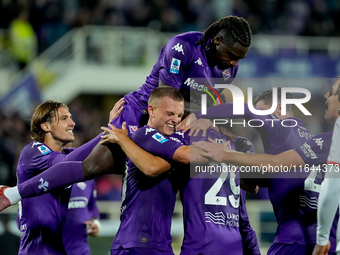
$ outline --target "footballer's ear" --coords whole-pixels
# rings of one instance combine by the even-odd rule
[[[148,107],[148,111],[150,118],[154,118],[154,114],[153,114],[155,109],[153,105],[149,105]]]
[[[282,114],[282,112],[281,103],[278,103],[276,108],[274,114],[275,115],[279,118],[281,118]]]
[[[214,39],[214,44],[217,45],[218,45],[223,41],[223,37],[221,35],[217,34],[216,36],[215,34],[213,41]]]
[[[50,127],[49,129],[49,123],[48,122],[44,122],[40,124],[42,130],[46,131],[45,132],[49,131]]]

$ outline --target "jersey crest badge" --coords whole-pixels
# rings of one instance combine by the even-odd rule
[[[137,131],[138,127],[136,126],[129,125],[129,129],[130,133],[134,133],[133,132]]]
[[[181,65],[181,60],[174,58],[172,58],[170,69],[170,73],[178,74],[179,73],[180,63]]]
[[[167,141],[169,140],[167,139],[162,135],[159,133],[155,133],[152,137],[157,141],[161,143],[162,144]]]
[[[44,192],[47,192],[49,185],[49,183],[42,178],[40,178],[39,183],[40,181],[40,185],[38,187],[39,189],[43,189]]]
[[[231,76],[228,70],[229,69],[227,69],[223,71],[222,74],[222,75],[224,79],[225,80],[229,79]]]

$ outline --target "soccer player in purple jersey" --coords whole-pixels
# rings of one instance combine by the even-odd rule
[[[335,229],[333,220],[338,210],[340,197],[340,181],[339,177],[340,161],[340,149],[339,145],[340,137],[340,93],[339,91],[340,87],[338,82],[337,86],[333,86],[332,90],[330,90],[328,97],[328,109],[325,115],[332,116],[335,122],[330,151],[327,162],[327,169],[325,175],[325,179],[322,184],[319,198],[318,211],[317,216],[318,214],[317,240],[317,244],[314,249],[313,255],[322,255],[327,254],[330,248],[336,249],[338,255],[340,252],[339,237],[336,239],[338,240],[336,244],[329,242],[330,238],[329,233]],[[339,233],[339,225],[337,225],[337,230]],[[330,247],[330,243],[332,246],[336,245],[336,247]]]
[[[209,157],[219,162],[227,162],[238,165],[242,167],[249,166],[265,167],[267,169],[278,169],[268,171],[273,171],[268,188],[270,197],[278,224],[275,239],[267,254],[311,254],[316,241],[316,213],[318,197],[320,190],[322,178],[321,172],[326,164],[331,142],[332,132],[320,134],[315,136],[296,148],[276,155],[262,154],[245,155],[233,152],[227,152],[216,143],[199,142],[195,145],[206,151],[203,156]],[[332,87],[332,92],[325,95],[328,108],[325,115],[325,119],[332,124],[334,124],[339,115],[339,108],[340,80],[338,79]],[[333,225],[331,243],[333,243],[333,248],[329,254],[335,254],[335,230]],[[336,218],[335,223],[339,220]]]
[[[63,239],[63,243],[66,250],[67,254],[75,254],[90,255],[91,251],[88,242],[88,236],[94,237],[98,235],[100,230],[99,211],[96,202],[96,192],[94,179],[84,182],[80,182],[72,185],[71,193],[69,201],[67,214],[62,235]]]
[[[121,131],[110,124],[111,130],[107,128],[102,129],[108,133],[103,138],[102,143],[115,142],[121,146],[128,158],[127,168],[124,176],[121,211],[121,224],[111,246],[111,254],[117,255],[124,254],[173,254],[171,245],[172,241],[170,233],[172,216],[175,204],[178,183],[172,170],[175,166],[174,161],[185,163],[195,160],[193,155],[190,159],[190,148],[181,142],[184,136],[181,132],[174,132],[184,113],[184,99],[177,89],[169,87],[160,87],[153,91],[149,99],[148,113],[150,117],[147,125],[133,133],[131,139]],[[198,154],[197,162],[208,161]]]
[[[207,169],[211,169],[212,165],[195,165],[191,172],[187,171],[180,172],[180,193],[183,206],[184,236],[183,243],[181,249],[181,255],[203,254],[212,255],[221,255],[226,254],[226,247],[228,247],[228,254],[232,255],[245,254],[260,254],[256,236],[254,231],[250,226],[245,206],[245,192],[240,189],[240,184],[239,173],[237,169],[230,169],[225,163],[213,165],[214,169],[225,169],[222,171],[207,171]],[[230,140],[231,142],[229,146],[235,150],[253,153],[254,149],[250,141],[246,138],[225,136],[211,128],[207,130],[205,137],[200,135],[187,139],[188,144],[197,141],[208,141],[208,138],[212,139],[220,144]]]
[[[238,61],[246,56],[251,43],[251,31],[248,23],[245,19],[234,16],[228,16],[211,24],[203,33],[199,32],[189,32],[177,35],[170,39],[166,46],[163,47],[159,57],[151,72],[142,86],[137,90],[126,95],[125,98],[126,104],[122,113],[119,118],[115,120],[113,124],[117,127],[121,127],[122,123],[126,122],[130,134],[140,126],[140,120],[143,114],[147,114],[148,99],[151,92],[160,85],[167,85],[178,89],[184,97],[186,102],[185,111],[192,111],[193,104],[198,104],[196,95],[202,93],[204,89],[208,89],[204,83],[214,87],[214,79],[221,79],[226,84],[231,83],[238,71]]]
[[[31,134],[34,141],[24,147],[20,155],[17,168],[18,185],[34,177],[53,165],[63,161],[72,160],[83,160],[100,140],[100,135],[77,149],[65,147],[74,140],[73,131],[75,124],[69,111],[66,105],[57,101],[49,100],[36,107],[31,120]],[[39,197],[26,198],[22,200],[19,206],[19,215],[18,220],[20,225],[21,239],[19,254],[66,254],[62,241],[62,232],[65,221],[71,188],[60,188]],[[40,178],[38,188],[45,190],[49,183]],[[54,173],[59,178],[58,173]]]
[[[124,251],[133,254],[172,254],[170,230],[171,219],[179,183],[185,183],[181,193],[184,211],[185,236],[181,254],[225,254],[225,246],[230,248],[230,254],[242,254],[243,250],[242,238],[240,233],[239,226],[241,224],[244,246],[249,254],[260,254],[255,233],[249,224],[244,201],[245,197],[243,192],[241,199],[238,173],[232,173],[228,177],[195,178],[189,183],[187,178],[183,178],[183,173],[190,174],[183,166],[173,165],[174,170],[168,171],[171,161],[183,163],[196,162],[207,162],[207,160],[199,156],[200,151],[194,152],[192,148],[185,144],[190,144],[189,137],[180,132],[173,133],[183,114],[183,102],[175,104],[169,96],[155,98],[156,93],[164,93],[168,90],[177,93],[173,88],[162,87],[152,92],[149,102],[149,113],[150,117],[148,125],[136,131],[132,136],[132,140],[112,125],[109,126],[113,129],[102,128],[109,133],[103,136],[103,143],[108,141],[118,142],[130,159],[124,181],[121,225],[111,247],[111,254],[123,254]],[[204,203],[205,192],[210,194],[209,198],[213,199],[214,192],[208,190],[221,181],[220,192],[226,195],[232,203],[230,207],[222,203],[218,204]],[[229,220],[225,220],[224,225],[211,223],[206,223],[207,218],[212,219],[211,213],[215,213],[217,209],[218,216],[233,217],[229,224]],[[226,137],[214,130],[208,130],[209,136],[221,141],[226,141]],[[241,145],[248,144],[244,140],[237,138],[235,144]],[[161,157],[152,156],[141,149],[141,148],[152,153]],[[222,179],[228,181],[223,185]],[[188,190],[195,190],[195,192],[188,192]],[[153,176],[156,178],[150,178],[146,176]],[[142,174],[138,169],[146,174]]]

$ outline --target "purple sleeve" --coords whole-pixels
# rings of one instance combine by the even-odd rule
[[[317,135],[312,138],[308,140],[303,144],[295,149],[296,151],[301,157],[304,161],[304,162],[310,166],[315,165],[322,165],[326,163],[330,148],[331,138],[331,132],[327,133],[325,133]]]
[[[243,253],[244,254],[260,255],[261,254],[258,243],[256,234],[253,228],[251,227],[246,209],[245,200],[246,202],[246,192],[242,190],[241,189],[240,200],[240,231],[242,239]]]
[[[159,59],[160,68],[159,75],[159,79],[165,84],[171,86],[175,88],[180,89],[183,82],[186,69],[187,66],[190,66],[191,62],[192,62],[193,54],[191,54],[192,48],[191,44],[182,37],[180,36],[176,36],[171,38],[167,45],[163,48],[161,57]]]
[[[20,164],[18,164],[18,169],[17,167],[18,174],[21,174],[21,172],[25,172],[30,175],[36,175],[40,173],[49,167],[51,164],[50,162],[56,157],[62,154],[59,153],[61,152],[55,152],[53,151],[44,144],[42,143],[32,143],[25,146],[25,147],[22,151],[20,157]]]
[[[172,159],[174,153],[179,147],[183,146],[181,142],[171,139],[158,132],[158,130],[151,128],[143,128],[135,132],[131,137],[134,142],[142,148],[150,153],[161,157],[165,159]]]
[[[82,161],[90,154],[93,149],[98,143],[101,139],[101,134],[98,135],[98,136],[74,150],[68,154],[59,154],[54,157],[53,158],[50,162],[50,163],[49,167],[60,162],[65,161]]]

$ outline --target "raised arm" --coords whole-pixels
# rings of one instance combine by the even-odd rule
[[[112,125],[108,125],[113,129],[103,127],[101,128],[108,133],[102,136],[103,140],[101,144],[109,142],[114,143],[118,143],[129,158],[143,173],[149,176],[157,176],[161,174],[170,169],[170,163],[164,159],[158,156],[153,155],[139,146],[127,136],[126,124],[123,124],[123,129],[118,129]],[[174,152],[172,159],[173,160],[180,163],[189,164],[190,162],[195,163],[207,163],[208,159],[202,156],[203,151],[194,146],[190,146],[180,145]]]
[[[146,175],[153,177],[157,176],[161,174],[170,169],[171,166],[169,162],[160,157],[154,155],[144,150],[131,140],[128,135],[126,127],[126,123],[124,122],[121,130],[117,128],[111,124],[109,124],[110,129],[106,127],[102,127],[102,130],[108,132],[102,136],[103,141],[99,142],[102,144],[110,142],[119,144],[122,149],[130,160],[136,165],[136,167]]]

